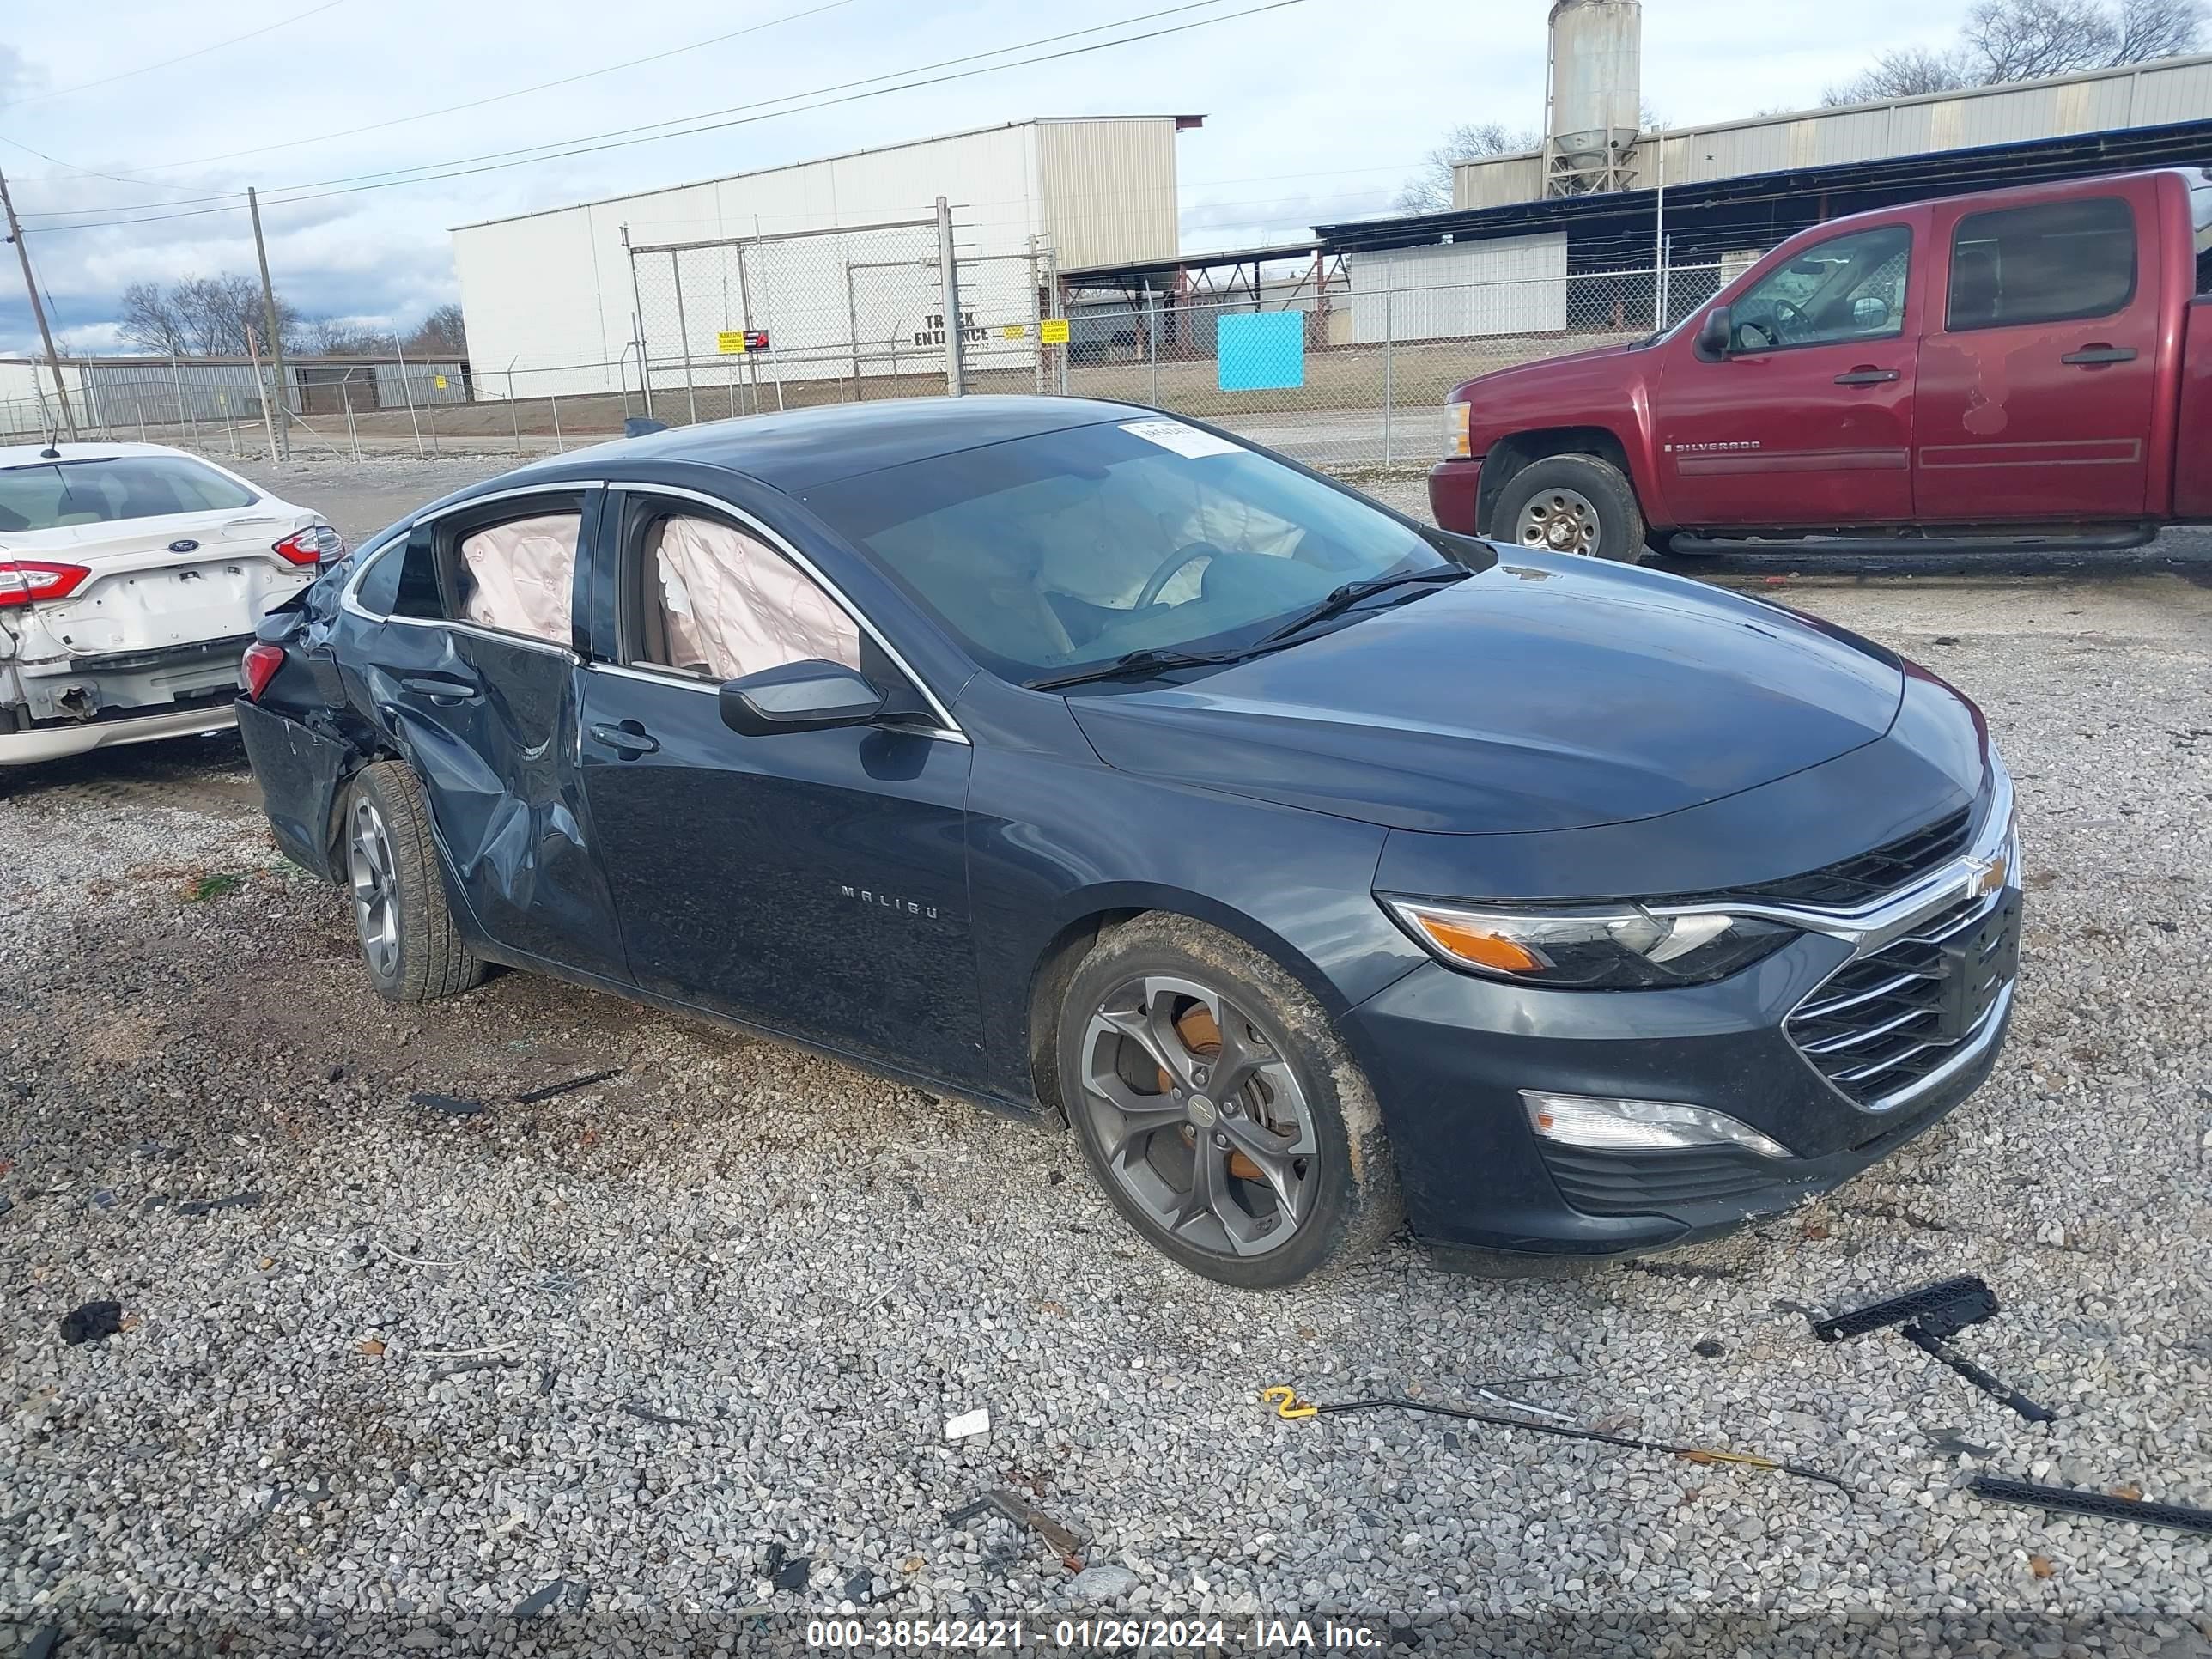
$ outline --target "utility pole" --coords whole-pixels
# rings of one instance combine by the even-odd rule
[[[0,173],[0,208],[4,210],[9,240],[15,245],[33,312],[40,334],[69,437],[75,442],[79,436],[47,319],[33,276],[27,247],[8,190],[3,173]]]
[[[255,189],[249,187],[247,195],[263,292],[264,326],[271,364],[272,392],[284,411],[280,436],[272,442],[272,461],[278,458],[273,451],[281,446],[284,459],[289,458],[289,393],[278,320]]]

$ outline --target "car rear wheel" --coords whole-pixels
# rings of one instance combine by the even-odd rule
[[[1131,1224],[1158,1249],[1200,1274],[1243,1288],[1282,1286],[1371,1251],[1395,1231],[1401,1215],[1396,1175],[1369,1085],[1313,998],[1275,963],[1229,935],[1183,917],[1145,916],[1109,933],[1073,975],[1059,1030],[1060,1088],[1094,1176]]]
[[[411,771],[400,762],[373,763],[355,776],[347,797],[343,824],[344,864],[364,962],[378,994],[395,1002],[419,1002],[456,995],[481,981],[483,965],[470,952],[452,921],[428,826],[427,801]]]
[[[1644,554],[1645,530],[1640,509],[1628,479],[1609,463],[1590,454],[1552,455],[1530,463],[1506,481],[1492,514],[1492,538],[1553,552],[1637,562]]]

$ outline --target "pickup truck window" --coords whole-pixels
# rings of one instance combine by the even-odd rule
[[[1911,252],[1911,231],[1905,226],[1888,226],[1842,234],[1808,247],[1758,282],[1731,307],[1735,350],[1748,352],[1897,337],[1902,330]]]
[[[2136,238],[2133,211],[2122,198],[2100,197],[1968,215],[1954,231],[1946,328],[1951,332],[2106,316],[2122,310],[2134,297],[2136,278]]]

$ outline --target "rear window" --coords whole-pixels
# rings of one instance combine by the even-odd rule
[[[2120,311],[2133,299],[2137,278],[2135,219],[2125,200],[2102,197],[1970,215],[1959,222],[1953,241],[1947,327],[1951,331],[2100,317]]]
[[[151,455],[50,462],[0,469],[0,532],[36,532],[70,526],[246,507],[259,500],[255,493],[216,471],[185,456]]]

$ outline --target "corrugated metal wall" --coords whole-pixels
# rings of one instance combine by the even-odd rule
[[[1663,179],[1670,185],[1818,166],[1856,162],[2069,135],[2212,118],[2212,53],[2040,81],[1669,131],[1664,138]],[[1522,155],[1460,163],[1454,169],[1455,206],[1466,210],[1537,199],[1542,184],[1537,159]],[[1656,145],[1647,141],[1632,154],[1638,188],[1650,188],[1663,174]]]
[[[1178,211],[1175,125],[1170,119],[1042,120],[1033,128],[1037,159],[1036,200],[1042,232],[1049,235],[1061,269],[1170,258],[1177,252]]]
[[[1565,331],[1567,321],[1567,238],[1562,232],[1537,235],[1348,255],[1352,343],[1369,343]]]

